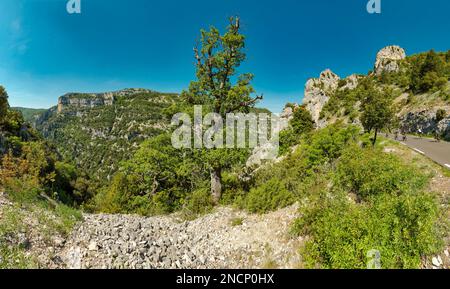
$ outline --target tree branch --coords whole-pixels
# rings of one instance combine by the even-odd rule
[[[248,101],[239,103],[238,105],[228,110],[227,113],[230,113],[242,107],[248,107],[255,104],[258,101],[263,99],[263,94],[260,96],[256,96],[255,98]]]

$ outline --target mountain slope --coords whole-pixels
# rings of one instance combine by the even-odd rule
[[[19,107],[13,107],[10,109],[21,112],[25,121],[30,123],[34,123],[40,116],[43,113],[47,111],[47,109],[38,109]]]
[[[35,126],[43,135],[47,139],[54,143],[64,158],[70,160],[79,166],[82,170],[99,179],[108,178],[114,173],[121,161],[130,157],[142,141],[159,134],[165,130],[170,120],[164,115],[163,110],[171,105],[178,97],[174,94],[167,94],[141,89],[128,89],[114,92],[97,94],[87,94],[75,93],[67,94],[59,98],[58,106],[52,108],[41,115],[35,122]]]
[[[358,75],[354,74],[344,79],[341,78],[328,69],[321,73],[319,78],[310,79],[305,86],[304,104],[311,113],[318,127],[322,128],[331,123],[342,120],[347,123],[360,124],[360,106],[366,87],[367,82],[371,81],[381,90],[390,89],[395,99],[396,116],[398,120],[397,128],[409,133],[416,133],[420,130],[429,135],[437,133],[450,140],[450,51],[438,53],[433,51],[407,56],[404,50],[397,46],[389,46],[382,49],[377,55],[374,70],[365,75]]]

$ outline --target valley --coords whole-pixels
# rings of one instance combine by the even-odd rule
[[[238,74],[237,69],[246,57],[240,19],[233,16],[223,36],[214,28],[202,32],[201,49],[194,47],[196,78],[181,93],[162,93],[151,90],[134,88],[102,93],[68,93],[59,97],[59,103],[47,110],[9,108],[7,89],[0,87],[0,268],[131,268],[136,269],[175,268],[285,268],[364,269],[369,267],[368,252],[375,252],[383,268],[449,268],[449,218],[450,174],[445,157],[450,136],[450,52],[431,51],[408,56],[402,47],[388,46],[378,52],[372,69],[365,75],[351,75],[343,79],[328,69],[306,82],[303,103],[287,103],[280,117],[286,124],[277,130],[279,153],[275,158],[265,158],[272,146],[211,147],[197,146],[189,139],[186,146],[175,147],[171,140],[176,128],[171,122],[173,115],[183,114],[186,119],[203,118],[208,111],[225,120],[228,114],[271,113],[256,106],[262,98],[251,85],[253,74]],[[422,152],[416,147],[427,140],[412,137],[402,144],[387,137],[393,134],[419,134],[436,138]],[[244,123],[237,134],[260,131],[262,127]],[[199,121],[199,131],[211,129],[212,121]],[[189,136],[198,132],[194,129],[187,132]],[[251,142],[251,138],[246,136],[240,140]],[[221,131],[216,137],[231,133]]]

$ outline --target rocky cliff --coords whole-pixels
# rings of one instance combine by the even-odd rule
[[[329,101],[331,96],[334,95],[337,90],[354,89],[358,85],[359,75],[353,74],[343,80],[329,69],[327,69],[321,73],[319,78],[313,78],[308,80],[305,86],[305,89],[303,103],[310,112],[314,121],[315,121],[318,128],[324,127],[327,123],[327,121],[321,118],[321,113],[324,107]]]
[[[60,97],[58,105],[43,113],[35,123],[35,127],[47,139],[53,142],[63,157],[72,161],[86,172],[107,180],[118,167],[119,162],[130,157],[142,141],[164,132],[170,121],[162,111],[176,101],[177,95],[156,92],[144,89],[126,89],[121,91],[94,94],[76,93],[70,93]]]
[[[356,88],[358,84],[359,76],[355,74],[353,74],[341,81],[341,78],[329,69],[325,69],[320,75],[319,78],[313,78],[308,80],[305,86],[305,89],[303,102],[311,113],[314,120],[319,127],[323,127],[326,123],[320,119],[320,114],[323,108],[337,89],[342,90],[348,89],[350,90]],[[394,72],[399,70],[399,61],[405,59],[406,55],[405,50],[398,46],[388,46],[378,51],[374,67],[374,70],[377,75],[386,72]]]
[[[387,46],[379,51],[377,54],[374,70],[377,75],[381,75],[384,72],[395,72],[400,69],[399,65],[399,61],[400,61],[406,58],[406,53],[404,49],[398,46]]]
[[[120,91],[101,93],[68,93],[60,97],[58,101],[57,112],[61,113],[69,108],[81,109],[84,108],[92,108],[102,106],[112,106],[118,97],[124,97],[131,96],[140,93],[152,92],[150,90],[144,89],[125,89]]]
[[[319,78],[313,78],[308,80],[305,86],[304,101],[305,106],[311,113],[313,119],[318,125],[320,118],[320,112],[322,111],[323,107],[328,101],[331,94],[337,89],[340,78],[334,73],[328,69],[321,73]]]
[[[351,75],[343,80],[329,69],[322,72],[319,78],[310,79],[306,82],[303,102],[312,115],[317,127],[321,128],[330,123],[340,120],[350,123],[359,124],[359,110],[360,100],[357,93],[352,93],[362,78],[372,78],[380,88],[390,87],[399,95],[395,101],[398,109],[397,116],[400,122],[400,128],[409,133],[416,133],[420,130],[425,133],[430,134],[439,133],[444,137],[450,139],[450,84],[438,90],[435,89],[425,93],[415,94],[411,88],[414,75],[411,71],[411,67],[416,59],[409,59],[404,49],[398,46],[387,46],[377,53],[373,71],[366,75]],[[445,111],[444,117],[436,119],[438,110]],[[444,54],[443,59],[449,59]],[[427,59],[426,55],[421,59]]]

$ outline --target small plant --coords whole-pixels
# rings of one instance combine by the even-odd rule
[[[3,209],[0,221],[0,269],[23,269],[36,267],[33,259],[24,255],[24,245],[17,242],[17,234],[21,233],[26,234],[26,229],[23,223],[22,216],[17,208],[9,208],[7,209]]]
[[[231,225],[232,227],[241,226],[243,225],[244,218],[240,217],[234,217],[236,218],[232,218],[230,224],[231,222]]]
[[[447,114],[445,110],[441,109],[439,109],[438,111],[437,109],[436,116],[436,122],[440,122],[441,121],[448,116],[447,115]]]
[[[192,193],[186,203],[181,212],[183,219],[192,220],[211,211],[213,208],[213,203],[210,195],[208,189],[201,189]]]
[[[257,188],[251,189],[247,197],[246,202],[246,209],[253,213],[264,213],[288,206],[295,202],[295,198],[294,194],[288,191],[284,186],[280,180],[273,178],[266,183],[261,186]]]

